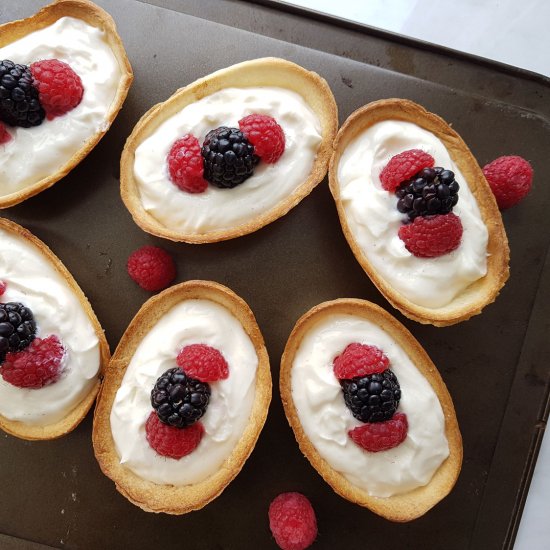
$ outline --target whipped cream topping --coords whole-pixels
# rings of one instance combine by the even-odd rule
[[[443,143],[432,133],[412,123],[392,120],[375,123],[350,143],[342,155],[338,167],[338,178],[342,203],[350,230],[359,247],[379,274],[397,291],[416,305],[432,308],[443,308],[472,283],[486,275],[487,269],[487,252],[488,232],[467,181],[453,161]],[[436,258],[425,259],[416,257],[407,250],[403,242],[398,236],[398,231],[406,217],[397,210],[397,197],[382,188],[379,176],[383,168],[392,157],[406,150],[415,148],[427,151],[435,160],[435,166],[441,166],[453,171],[460,186],[459,200],[453,211],[461,220],[463,227],[462,243],[455,251]]]
[[[164,314],[139,344],[127,368],[112,407],[110,419],[112,433],[116,449],[121,463],[143,479],[159,484],[168,484],[178,486],[199,483],[217,471],[232,452],[248,424],[255,396],[255,388],[258,359],[253,344],[238,320],[224,307],[209,300],[191,299],[180,302]],[[227,379],[210,383],[211,393],[210,402],[204,415],[200,420],[206,430],[198,447],[190,454],[178,460],[167,458],[157,454],[146,441],[145,422],[153,410],[150,401],[150,394],[158,377],[167,370],[175,367],[177,354],[184,346],[198,343],[206,344],[219,350],[229,364],[229,375]]]
[[[1,303],[20,302],[32,309],[37,325],[36,337],[45,338],[53,334],[59,337],[66,351],[63,361],[61,377],[54,383],[39,389],[18,388],[6,382],[0,376],[0,414],[8,419],[35,426],[45,426],[61,420],[82,401],[95,385],[100,365],[99,342],[92,323],[69,285],[37,247],[23,238],[0,228],[0,280],[7,282],[7,289],[0,299]]]
[[[224,89],[187,106],[164,122],[153,134],[138,146],[135,153],[134,174],[137,182],[143,208],[168,228],[185,232],[203,233],[232,228],[245,223],[268,211],[294,192],[307,178],[312,168],[322,137],[322,128],[318,117],[299,94],[281,88],[253,87]],[[166,158],[173,143],[187,133],[196,137],[201,145],[208,131],[221,126],[238,127],[238,120],[253,113],[269,115],[275,119],[283,129],[286,141],[285,152],[275,164],[260,162],[256,167],[253,175],[240,185],[232,189],[220,189],[210,184],[204,193],[192,194],[180,190],[170,181]]]
[[[302,426],[308,438],[322,457],[336,470],[353,484],[373,496],[384,497],[405,493],[428,483],[438,468],[450,453],[445,433],[445,422],[443,412],[437,396],[429,383],[411,361],[407,354],[392,337],[372,322],[350,315],[330,315],[311,329],[302,341],[295,355],[291,373],[291,385],[292,397]],[[373,453],[364,450],[355,444],[348,435],[348,431],[363,424],[355,419],[345,404],[340,384],[333,372],[333,360],[352,342],[378,346],[390,359],[390,367],[397,377],[401,388],[402,396],[398,409],[407,415],[409,428],[407,437],[400,445],[390,450]]]
[[[50,26],[36,31],[0,49],[0,59],[9,59],[16,63],[29,65],[36,61],[55,58],[68,64],[81,78],[84,88],[83,100],[77,107],[64,115],[51,120],[45,119],[40,126],[30,128],[8,127],[13,139],[4,145],[0,145],[0,196],[11,194],[55,173],[96,133],[105,128],[107,115],[114,100],[122,73],[117,60],[108,43],[105,32],[79,19],[68,17],[63,17]]]

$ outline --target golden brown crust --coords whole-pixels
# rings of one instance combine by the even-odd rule
[[[308,195],[325,176],[332,151],[332,144],[338,127],[337,108],[333,95],[326,81],[317,74],[284,59],[272,58],[262,58],[240,63],[213,73],[180,89],[164,102],[154,106],[140,119],[126,142],[121,159],[121,196],[136,223],[145,231],[154,235],[175,241],[184,241],[190,243],[202,243],[222,241],[251,233],[281,217]],[[201,233],[194,232],[186,233],[167,227],[143,208],[134,174],[135,149],[164,122],[190,104],[225,88],[239,87],[272,86],[290,90],[300,94],[320,119],[322,127],[322,138],[313,167],[307,179],[290,195],[274,207],[251,220],[232,228]]]
[[[83,310],[87,315],[99,340],[100,364],[100,369],[97,382],[90,392],[62,419],[55,423],[45,426],[33,426],[20,422],[10,420],[0,415],[0,428],[17,437],[29,440],[43,440],[59,438],[73,430],[84,418],[91,407],[100,388],[103,371],[110,359],[110,350],[102,328],[86,297],[70,273],[61,261],[44,243],[23,227],[9,220],[0,218],[0,228],[23,238],[38,249],[45,258],[66,282],[79,301]]]
[[[66,175],[87,156],[107,131],[119,112],[126,97],[133,79],[133,73],[122,42],[117,32],[116,26],[111,16],[100,7],[87,0],[56,0],[28,18],[7,23],[0,26],[0,47],[7,45],[33,32],[51,25],[62,17],[69,16],[83,20],[92,26],[100,28],[105,31],[106,38],[118,62],[121,72],[121,77],[114,100],[106,114],[105,121],[100,130],[90,137],[72,157],[54,173],[16,192],[0,196],[0,208],[6,208],[19,203],[50,187]]]
[[[288,340],[281,360],[280,383],[281,396],[286,415],[301,450],[312,465],[324,479],[339,495],[372,511],[392,521],[405,522],[418,518],[429,510],[449,493],[457,480],[461,467],[463,454],[462,440],[451,397],[439,373],[424,349],[406,328],[382,308],[370,302],[356,299],[339,299],[323,303],[313,308],[299,319]],[[449,445],[450,454],[438,469],[429,483],[405,494],[384,498],[370,496],[367,492],[355,486],[322,458],[303,430],[292,398],[291,383],[291,372],[295,355],[305,335],[318,323],[330,316],[346,314],[364,318],[377,325],[391,336],[408,355],[412,362],[430,383],[440,402],[445,418],[445,432]]]
[[[432,324],[436,326],[447,326],[466,320],[482,311],[484,307],[494,301],[508,278],[509,274],[509,247],[501,216],[491,190],[477,162],[463,140],[443,119],[411,101],[400,99],[386,99],[370,103],[351,114],[340,130],[334,144],[334,150],[329,169],[329,185],[335,201],[344,234],[356,258],[372,281],[391,304],[409,318],[424,324]],[[413,303],[392,287],[379,273],[370,262],[356,241],[347,222],[345,211],[340,196],[340,186],[338,180],[338,166],[341,156],[346,148],[354,139],[371,126],[384,120],[397,120],[411,122],[433,133],[443,142],[451,157],[466,179],[479,207],[482,218],[488,230],[487,265],[487,275],[473,283],[445,307],[434,309],[420,306]]]
[[[182,514],[201,508],[218,496],[239,472],[253,449],[266,419],[271,396],[272,386],[269,359],[261,333],[252,312],[246,303],[229,289],[217,283],[208,281],[189,281],[169,288],[146,302],[138,312],[123,335],[109,365],[94,415],[93,444],[96,457],[104,474],[113,480],[118,491],[133,503],[146,511]],[[142,339],[169,309],[186,299],[207,299],[219,304],[231,312],[241,324],[254,345],[258,358],[255,398],[248,425],[236,446],[217,472],[200,483],[184,486],[160,485],[144,480],[122,465],[116,451],[110,424],[110,417],[112,406],[128,365]]]

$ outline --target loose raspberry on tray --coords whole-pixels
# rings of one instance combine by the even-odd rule
[[[398,154],[391,158],[387,165],[383,168],[380,174],[380,180],[384,189],[388,191],[393,192],[406,180],[410,178],[424,168],[429,168],[434,166],[435,162],[434,158],[424,151],[417,149],[411,149]]]
[[[203,344],[193,344],[183,348],[179,353],[177,357],[177,364],[187,375],[202,382],[213,382],[218,380],[225,379],[229,376],[229,368],[227,363],[221,352],[214,348]]]
[[[158,247],[150,246],[144,246],[133,252],[128,259],[127,266],[127,270],[130,277],[140,286],[146,290],[154,292],[167,287],[174,279],[176,275],[176,268],[172,257],[164,250]]]
[[[202,193],[207,189],[208,183],[204,178],[203,158],[201,154],[201,148],[198,139],[188,133],[181,138],[174,142],[167,157],[168,167],[170,178],[173,183],[182,190],[191,193]]]
[[[244,135],[255,148],[255,154],[260,157],[262,161],[271,164],[277,162],[284,152],[285,148],[285,135],[283,130],[273,117],[267,115],[257,114],[252,114],[245,117],[239,121],[239,125],[240,129]]]
[[[45,117],[45,111],[39,100],[38,90],[33,84],[33,76],[28,66],[15,63],[9,60],[2,60],[0,64],[0,120],[11,126],[17,126],[27,128],[40,125]]]
[[[375,346],[368,345],[357,343],[350,343],[340,355],[335,358],[333,363],[334,373],[337,379],[341,380],[364,376],[385,371],[389,366],[389,360],[382,350]]]
[[[403,442],[406,438],[408,430],[408,422],[405,413],[396,413],[391,419],[384,422],[364,424],[353,429],[348,432],[351,439],[359,446],[365,450],[371,452],[378,452],[388,450],[397,446]]]
[[[451,252],[459,247],[461,242],[463,231],[462,224],[459,217],[452,213],[451,214],[422,217],[416,217],[412,223],[401,226],[398,233],[400,239],[404,242],[405,246],[414,256],[424,258],[431,258],[438,257]]]
[[[0,368],[0,374],[6,382],[21,388],[37,389],[57,381],[61,373],[61,365],[64,354],[64,348],[57,336],[51,335],[44,339],[35,338],[25,350],[17,352],[8,352]]]
[[[0,121],[0,145],[2,145],[10,141],[12,138],[11,134],[7,131],[6,127]]]
[[[35,62],[30,65],[30,70],[34,79],[34,84],[38,90],[40,102],[45,110],[47,119],[51,120],[57,117],[65,114],[79,105],[83,97],[84,89],[81,79],[67,63],[56,59],[48,59]]]
[[[532,168],[529,162],[519,156],[502,156],[489,163],[483,168],[483,172],[491,188],[500,209],[503,210],[515,205],[523,199],[529,192],[532,186],[533,172]]]
[[[155,412],[151,412],[146,422],[146,437],[149,444],[159,455],[174,459],[179,459],[191,453],[198,447],[204,433],[204,426],[199,422],[182,429],[167,425],[160,421]]]
[[[310,546],[315,540],[318,532],[315,513],[309,500],[302,494],[295,492],[289,492],[278,495],[271,503],[269,509],[269,518],[270,528],[277,544],[282,550],[304,550]]]
[[[0,280],[0,296],[2,296],[5,292],[7,288],[7,283],[4,281]]]

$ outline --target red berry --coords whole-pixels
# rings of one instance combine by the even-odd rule
[[[127,263],[127,271],[131,278],[139,285],[146,290],[151,291],[157,291],[167,287],[174,280],[176,273],[176,268],[172,257],[164,250],[158,247],[150,246],[145,246],[138,249],[131,254]]]
[[[184,347],[177,356],[177,364],[187,375],[202,382],[213,382],[222,379],[226,379],[229,375],[229,367],[223,355],[216,349],[203,344],[195,344]]]
[[[159,455],[175,459],[179,459],[189,454],[196,449],[200,442],[204,433],[204,427],[199,421],[185,428],[178,428],[162,423],[154,411],[150,413],[146,423],[146,438],[150,445]]]
[[[271,164],[277,162],[282,155],[285,149],[285,135],[283,130],[274,118],[266,115],[258,114],[252,114],[245,117],[239,121],[239,127],[242,132],[255,149],[255,154],[261,158],[264,162]]]
[[[37,389],[54,382],[58,379],[61,373],[61,364],[64,354],[64,349],[58,337],[53,334],[45,339],[35,338],[24,351],[7,353],[4,361],[0,367],[0,373],[5,381],[17,387]]]
[[[47,119],[51,120],[68,112],[78,106],[81,101],[84,90],[82,82],[80,78],[67,63],[54,59],[36,61],[29,66],[34,79],[34,83],[39,92],[39,100],[45,111]]]
[[[369,452],[375,452],[384,451],[395,447],[404,441],[407,435],[408,427],[407,416],[403,413],[396,413],[391,419],[383,422],[367,423],[359,426],[347,432],[351,439],[359,446]]]
[[[463,232],[462,224],[459,217],[452,213],[447,214],[423,217],[416,217],[412,223],[400,227],[398,234],[400,238],[405,244],[406,248],[415,256],[423,258],[431,258],[441,256],[455,250],[460,245]]]
[[[7,287],[7,283],[3,281],[0,280],[0,296],[2,296],[5,292]]]
[[[389,360],[382,350],[375,346],[368,345],[357,343],[352,343],[347,346],[341,355],[336,357],[333,363],[334,373],[337,379],[350,379],[356,377],[363,377],[371,374],[380,373],[386,370],[389,366]]]
[[[208,183],[203,177],[204,170],[203,159],[199,142],[194,136],[187,134],[173,143],[167,158],[168,166],[171,181],[182,190],[191,193],[201,193],[206,190]]]
[[[402,182],[411,177],[424,168],[433,167],[435,163],[434,157],[423,151],[418,149],[411,149],[403,152],[391,158],[387,165],[383,169],[380,174],[380,180],[384,189],[393,193],[399,187]]]
[[[6,127],[0,122],[0,145],[2,145],[10,141],[12,138],[11,134],[7,131]]]
[[[317,523],[315,513],[309,500],[302,494],[295,492],[279,494],[271,503],[269,509],[269,516],[270,528],[277,544],[283,550],[303,550],[311,545],[314,541],[317,535]]]
[[[517,156],[502,156],[489,163],[483,168],[483,172],[492,190],[500,209],[506,209],[520,202],[529,192],[531,188],[533,175],[533,171],[530,163],[521,157]]]

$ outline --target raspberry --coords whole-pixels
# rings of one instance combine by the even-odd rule
[[[200,442],[204,433],[204,426],[199,422],[185,428],[178,428],[162,423],[155,412],[151,412],[146,422],[146,438],[150,445],[159,455],[175,459],[179,459],[189,454],[196,449]]]
[[[12,138],[11,134],[10,134],[2,123],[0,123],[0,145],[2,145],[10,141]]]
[[[127,264],[127,271],[131,278],[140,286],[146,290],[151,291],[157,291],[167,287],[173,280],[176,274],[176,270],[174,262],[171,256],[164,250],[158,247],[150,246],[143,246],[132,253],[129,258]]]
[[[188,133],[181,138],[175,141],[171,148],[167,158],[169,173],[172,182],[179,188],[184,191],[191,193],[201,193],[206,190],[208,183],[203,177],[203,159],[201,153],[201,148],[198,139]]]
[[[529,192],[531,188],[533,175],[533,171],[530,163],[521,157],[517,156],[502,156],[489,163],[483,168],[483,172],[491,188],[500,209],[506,209],[520,202]]]
[[[3,281],[0,280],[0,296],[2,296],[5,292],[7,287],[7,283]]]
[[[30,65],[30,70],[34,79],[34,84],[38,90],[39,94],[39,100],[46,113],[46,119],[51,120],[58,116],[63,115],[78,106],[82,99],[84,88],[80,78],[67,63],[54,59],[49,59],[35,62]]]
[[[0,368],[0,373],[5,381],[17,387],[37,389],[54,382],[59,378],[61,371],[61,364],[64,353],[64,349],[58,337],[52,335],[44,339],[35,338],[25,350],[17,352],[9,352]]]
[[[283,130],[274,118],[266,115],[258,114],[252,114],[245,117],[239,121],[239,128],[255,149],[255,154],[261,158],[264,162],[271,164],[277,162],[282,155],[285,149],[285,135]]]
[[[311,545],[314,541],[317,535],[317,523],[315,513],[309,500],[302,494],[295,492],[279,494],[271,503],[269,509],[269,516],[270,528],[277,544],[282,550],[303,550]]]
[[[202,382],[213,382],[222,379],[226,379],[229,375],[229,367],[223,355],[216,349],[203,344],[195,344],[184,347],[177,356],[177,364],[187,375]]]
[[[361,377],[376,373],[381,373],[389,367],[389,360],[385,354],[377,347],[358,343],[352,343],[347,346],[341,355],[336,357],[333,363],[334,373],[337,379],[350,379],[356,377]]]
[[[459,217],[452,213],[451,214],[422,217],[418,217],[411,223],[400,227],[398,234],[400,239],[404,242],[407,249],[415,256],[423,258],[431,258],[441,256],[455,250],[460,244],[463,232],[462,224]]]
[[[387,165],[383,168],[380,174],[380,180],[384,189],[393,193],[399,187],[402,182],[410,178],[424,168],[433,167],[435,163],[434,157],[423,151],[418,149],[412,149],[403,152],[391,158]]]
[[[393,418],[384,422],[374,423],[366,423],[351,430],[347,433],[353,441],[359,446],[369,452],[375,452],[384,451],[395,447],[404,441],[407,435],[408,428],[408,424],[406,415],[402,413],[396,413]]]

